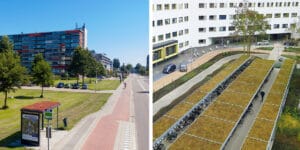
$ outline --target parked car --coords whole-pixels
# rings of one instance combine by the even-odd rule
[[[179,65],[179,68],[180,72],[187,72],[187,65],[182,63],[182,64]]]
[[[82,89],[88,89],[88,88],[87,84],[83,84],[82,87]]]
[[[66,84],[65,83],[64,88],[70,88],[71,87],[70,84]]]
[[[259,42],[257,42],[257,45],[269,45],[270,44],[268,40],[263,40]]]
[[[59,82],[56,87],[59,88],[63,88],[64,87],[64,83],[63,82]]]
[[[79,89],[80,88],[79,84],[75,83],[73,84],[72,85],[72,89]]]
[[[165,66],[163,70],[163,74],[164,73],[168,74],[174,72],[176,69],[176,65],[174,64],[170,64],[166,66]]]

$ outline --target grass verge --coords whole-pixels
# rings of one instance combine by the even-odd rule
[[[288,47],[287,49],[286,47],[284,51],[287,52],[291,52],[300,53],[300,47]]]
[[[260,47],[256,48],[256,50],[265,50],[272,51],[274,47]]]
[[[72,93],[68,92],[44,91],[45,98],[39,98],[41,90],[27,90],[21,89],[16,91],[16,93],[10,93],[8,97],[14,97],[7,100],[9,108],[4,110],[0,109],[0,148],[9,146],[10,143],[20,139],[20,109],[25,106],[28,105],[45,100],[56,101],[61,103],[59,110],[58,128],[64,129],[62,119],[66,117],[68,118],[68,125],[67,130],[72,128],[75,124],[88,114],[98,111],[104,105],[111,94]],[[56,109],[54,109],[54,114],[53,125],[56,129]],[[2,100],[5,98],[1,92],[0,99]],[[1,101],[2,106],[3,101]]]
[[[218,55],[209,61],[201,65],[189,72],[184,75],[178,79],[171,83],[165,86],[157,91],[153,93],[153,102],[157,101],[159,99],[176,88],[177,87],[183,84],[192,78],[218,61],[223,58],[231,55],[243,53],[241,52],[229,52],[227,53],[223,53]]]

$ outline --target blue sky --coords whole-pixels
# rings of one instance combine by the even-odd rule
[[[84,22],[88,30],[88,48],[96,50],[98,52],[104,53],[111,58],[119,58],[121,62],[130,63],[134,65],[139,62],[145,65],[148,52],[148,0],[82,0],[1,0],[0,3],[1,8],[0,11],[1,16],[0,31],[0,35],[17,34],[22,32],[25,33],[63,30],[76,28],[75,27],[76,22],[80,27]]]

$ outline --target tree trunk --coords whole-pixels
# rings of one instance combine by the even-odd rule
[[[83,72],[82,77],[82,86],[84,83],[84,78],[85,74]]]
[[[4,102],[3,109],[6,109],[7,107],[7,91],[3,92],[5,93],[5,97]]]
[[[77,74],[77,85],[79,82],[79,74]]]
[[[44,85],[42,83],[42,90],[40,98],[43,98],[43,93],[44,89],[43,91]]]

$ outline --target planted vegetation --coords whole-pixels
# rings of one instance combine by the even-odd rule
[[[273,130],[274,126],[275,125],[276,125],[277,118],[279,115],[280,108],[282,101],[283,101],[285,92],[286,92],[290,77],[293,69],[294,63],[294,61],[290,60],[285,60],[282,66],[274,83],[271,88],[270,93],[267,97],[263,106],[258,115],[258,116],[253,125],[243,146],[243,149],[249,149],[253,148],[254,144],[256,144],[261,145],[259,149],[265,149],[267,148],[267,144],[270,142]],[[254,148],[258,150],[258,147]]]

